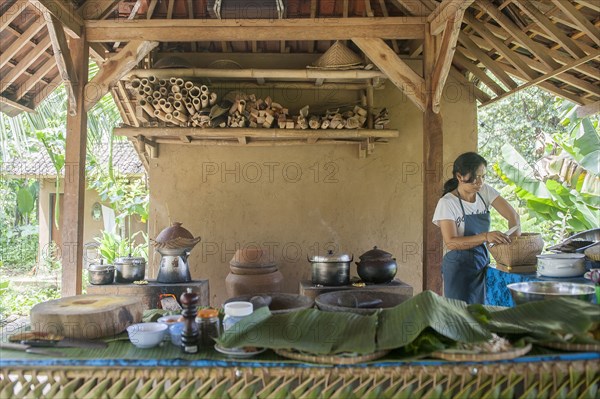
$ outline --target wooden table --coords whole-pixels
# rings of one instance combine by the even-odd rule
[[[397,279],[393,279],[390,283],[382,284],[369,284],[363,287],[356,287],[352,285],[336,286],[330,286],[316,285],[308,280],[300,281],[299,292],[302,295],[306,295],[314,300],[318,295],[329,292],[345,290],[368,290],[388,292],[409,296],[413,296],[413,287]]]

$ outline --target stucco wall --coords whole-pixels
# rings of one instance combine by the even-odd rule
[[[422,290],[421,256],[422,226],[422,113],[388,81],[385,89],[375,93],[375,107],[388,107],[392,118],[388,127],[400,130],[400,137],[385,144],[376,145],[374,153],[365,159],[358,159],[358,149],[356,145],[271,147],[212,147],[185,145],[161,145],[158,158],[150,161],[150,237],[154,237],[172,221],[181,221],[195,236],[200,235],[203,240],[193,250],[189,259],[193,279],[209,279],[212,305],[220,305],[226,298],[225,279],[229,271],[228,264],[236,249],[249,244],[266,246],[273,250],[277,264],[284,277],[284,292],[298,292],[298,281],[310,278],[310,266],[305,257],[317,252],[323,253],[332,246],[339,251],[354,254],[355,258],[375,245],[395,255],[399,265],[398,278],[414,287],[416,293]],[[442,108],[445,133],[445,163],[451,162],[458,153],[476,148],[476,111],[474,99],[470,97],[467,89],[450,80]],[[160,256],[150,251],[151,278],[156,276]],[[274,92],[273,99],[291,108],[303,106],[304,98],[291,105],[291,96],[281,101]],[[335,101],[356,98],[356,93],[338,93]],[[357,275],[354,264],[350,273]]]

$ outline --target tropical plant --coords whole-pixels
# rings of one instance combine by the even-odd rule
[[[137,232],[130,237],[132,238],[123,238],[118,234],[106,231],[102,231],[101,237],[96,237],[95,241],[99,243],[99,250],[101,257],[105,260],[107,264],[113,264],[116,258],[123,256],[130,256],[143,257],[147,260],[147,235],[143,232]],[[138,234],[142,236],[142,243],[137,243]]]
[[[494,169],[503,181],[515,188],[516,195],[525,202],[531,216],[540,222],[549,221],[553,222],[560,221],[560,239],[574,232],[596,228],[600,219],[600,183],[598,157],[600,150],[600,137],[597,123],[587,118],[581,119],[576,118],[573,109],[569,108],[563,123],[567,131],[543,135],[544,155],[533,164],[529,163],[522,154],[509,144],[503,145],[501,149],[504,158],[494,165]]]

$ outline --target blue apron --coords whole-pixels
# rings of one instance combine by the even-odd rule
[[[465,301],[470,304],[476,303],[483,304],[485,297],[485,282],[486,268],[489,263],[489,255],[484,243],[476,247],[465,250],[450,250],[444,257],[442,263],[442,271],[444,286],[444,295],[449,298],[459,299]],[[489,210],[487,205],[479,193],[477,193],[485,205],[485,213],[479,214],[466,215],[461,198],[458,196],[464,219],[464,236],[470,236],[488,232],[491,224],[491,220]]]

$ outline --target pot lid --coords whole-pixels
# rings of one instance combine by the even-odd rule
[[[366,252],[359,257],[362,261],[369,260],[367,261],[378,260],[389,260],[393,259],[393,255],[389,253],[380,249],[376,246],[375,246],[370,250]]]
[[[332,250],[329,250],[327,254],[328,255],[320,256],[318,255],[312,256],[308,258],[309,262],[347,262],[352,261],[353,256],[346,254],[338,254],[334,255]]]
[[[138,264],[142,263],[145,264],[146,262],[145,258],[143,257],[124,256],[126,257],[120,257],[115,259],[115,264]]]
[[[190,250],[202,239],[199,237],[194,238],[191,232],[182,227],[182,222],[174,222],[171,226],[166,228],[161,231],[155,240],[151,240],[154,247],[159,250],[162,249],[186,249]]]
[[[155,240],[156,242],[160,243],[164,243],[171,240],[178,238],[183,238],[192,239],[194,238],[191,232],[186,229],[182,227],[182,222],[173,222],[171,226],[166,228],[162,230]]]

